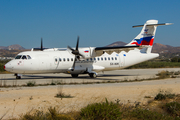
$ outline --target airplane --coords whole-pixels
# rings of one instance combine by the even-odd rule
[[[19,53],[15,58],[4,65],[4,69],[12,73],[15,73],[16,79],[21,79],[22,74],[29,74],[52,73],[62,73],[71,74],[72,78],[77,78],[79,74],[89,74],[90,78],[97,78],[98,72],[122,69],[145,61],[153,59],[158,57],[160,55],[157,53],[151,53],[157,26],[167,25],[171,25],[173,23],[166,23],[158,24],[158,20],[149,20],[143,25],[139,25],[133,26],[133,28],[138,27],[142,27],[141,31],[131,42],[124,46],[112,47],[87,47],[79,48],[79,36],[77,40],[76,48],[72,48],[68,45],[66,49],[60,48],[43,48],[42,39],[41,40],[41,48],[33,48],[29,51]]]

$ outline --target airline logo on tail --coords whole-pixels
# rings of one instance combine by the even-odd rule
[[[134,39],[134,41],[130,44],[135,45],[139,45],[137,46],[144,45],[148,45],[152,46],[153,45],[154,37],[155,36],[151,36],[149,37],[145,37],[138,39]]]
[[[140,33],[141,37],[139,40],[137,36],[131,43],[131,45],[139,45],[137,46],[143,45],[147,45],[152,46],[153,45],[154,37],[150,31],[149,33],[149,29],[144,29],[142,33]]]

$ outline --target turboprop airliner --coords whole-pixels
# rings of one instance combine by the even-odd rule
[[[72,77],[78,77],[79,74],[88,74],[92,78],[96,78],[99,72],[104,71],[117,70],[125,68],[142,62],[156,58],[160,55],[156,53],[151,53],[152,48],[155,35],[157,26],[166,25],[170,25],[173,23],[166,23],[158,24],[158,20],[149,20],[143,25],[132,26],[135,27],[142,27],[141,31],[131,42],[124,46],[112,47],[89,47],[79,48],[79,36],[77,40],[76,48],[71,48],[69,45],[66,49],[58,48],[45,49],[42,45],[42,40],[41,43],[41,48],[34,48],[30,51],[22,52],[17,55],[14,59],[7,63],[4,67],[5,70],[10,72],[15,73],[16,79],[21,79],[21,75],[26,74],[52,73],[62,73],[71,74]]]

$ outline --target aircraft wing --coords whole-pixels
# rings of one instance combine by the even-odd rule
[[[105,52],[109,54],[114,53],[112,52],[120,53],[122,51],[126,51],[127,52],[134,49],[135,48],[140,48],[141,50],[142,46],[139,46],[135,45],[133,46],[124,46],[110,47],[97,47],[94,49],[96,53],[96,55],[101,55]]]

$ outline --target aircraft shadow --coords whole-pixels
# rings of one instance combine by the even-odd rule
[[[111,74],[100,74],[96,77],[98,78],[91,78],[87,75],[88,76],[81,76],[81,75],[77,78],[73,78],[70,76],[53,76],[37,75],[23,75],[21,79],[16,79],[14,75],[14,78],[10,78],[0,79],[3,80],[33,80],[37,79],[38,80],[43,79],[47,80],[45,79],[82,79],[97,80],[119,80],[124,78],[118,78],[116,77],[130,76],[134,76],[132,75],[127,75]]]

